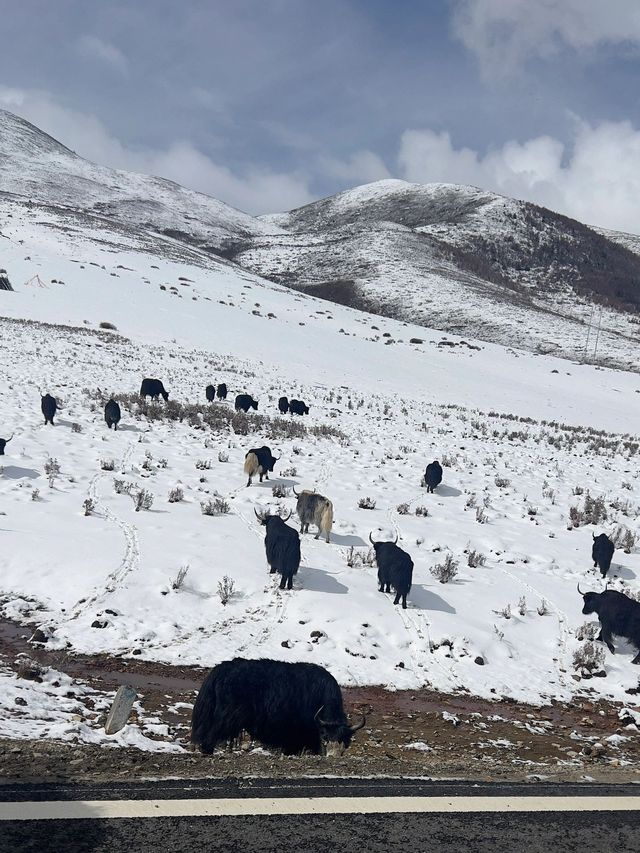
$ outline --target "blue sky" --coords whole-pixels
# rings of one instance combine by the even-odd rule
[[[111,166],[161,174],[253,213],[286,209],[360,183],[381,178],[472,183],[544,204],[594,224],[640,232],[640,116],[639,112],[640,0],[329,0],[185,0],[181,3],[153,0],[85,2],[78,0],[1,0],[3,47],[0,57],[0,105],[30,119],[82,155]]]

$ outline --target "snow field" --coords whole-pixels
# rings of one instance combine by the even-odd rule
[[[0,487],[4,544],[1,588],[5,615],[38,621],[50,635],[49,647],[129,655],[170,663],[212,665],[235,654],[313,661],[327,666],[342,684],[382,684],[394,690],[422,686],[543,702],[588,690],[619,699],[638,682],[629,647],[619,641],[619,654],[605,657],[606,677],[574,681],[573,652],[581,646],[575,631],[585,622],[575,584],[600,589],[599,577],[590,569],[591,530],[613,532],[621,523],[637,534],[638,486],[634,445],[592,433],[530,423],[375,392],[297,383],[296,394],[312,406],[310,416],[295,421],[306,426],[326,424],[342,432],[347,440],[311,436],[267,438],[265,433],[239,435],[135,416],[124,408],[120,431],[108,431],[94,389],[134,393],[151,363],[174,399],[204,401],[204,386],[213,379],[257,395],[260,414],[277,415],[277,398],[292,389],[283,385],[277,368],[213,356],[214,372],[200,354],[172,345],[154,347],[115,339],[109,344],[94,334],[1,322],[3,345],[1,390],[8,431],[17,431],[4,459]],[[253,508],[295,508],[295,488],[315,488],[334,502],[335,521],[331,543],[302,536],[302,564],[292,592],[281,592],[265,561],[262,529]],[[377,538],[398,536],[415,563],[414,581],[406,612],[378,591],[374,565],[347,565],[354,553],[367,557],[369,531]],[[571,494],[576,486],[604,496],[608,516],[602,525],[567,530],[570,505],[582,506],[585,496]],[[271,480],[247,488],[242,466],[246,450],[265,443],[280,457]],[[637,593],[638,556],[616,551],[612,573],[615,587]],[[154,495],[151,510],[136,512],[131,497],[114,491],[114,478],[134,483]],[[37,388],[50,390],[64,402],[55,427],[42,425]],[[437,457],[445,463],[443,483],[432,496],[419,486],[425,465]],[[429,571],[449,553],[459,566],[457,576],[441,585]],[[230,513],[213,517],[201,514],[200,502],[217,497],[227,501]],[[217,586],[227,575],[236,589],[226,605],[221,602]],[[51,489],[43,467],[49,458],[57,459],[61,470]],[[485,555],[485,565],[467,566],[470,549]],[[184,500],[170,504],[168,495],[178,485]],[[375,501],[375,510],[357,507],[363,496]],[[171,586],[184,566],[189,568],[179,589]],[[91,516],[83,515],[87,496],[95,502]],[[272,495],[274,484],[285,488],[284,498]],[[114,471],[103,471],[101,462],[112,460]],[[549,612],[537,614],[544,598]]]

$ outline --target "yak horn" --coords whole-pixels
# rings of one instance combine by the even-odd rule
[[[369,541],[370,541],[372,545],[374,545],[376,544],[372,538],[371,535],[371,531],[369,534]]]
[[[257,519],[262,522],[269,514],[268,512],[261,514],[258,513],[254,506],[254,515],[255,513]]]
[[[288,521],[292,514],[292,510],[291,512],[290,510],[287,516],[287,517],[282,519],[284,523],[285,522]]]
[[[577,587],[577,591],[578,591],[580,595],[584,596],[586,594],[581,591],[579,586],[579,582],[578,581]]]
[[[399,535],[396,530],[396,536],[394,542],[394,544],[397,544],[399,536]]]
[[[295,496],[298,497],[300,496],[300,493],[296,492],[295,487],[296,486],[292,486],[292,490]]]
[[[10,438],[6,439],[6,443],[7,443],[12,440],[15,434],[16,433],[13,433]]]
[[[325,706],[323,704],[318,710],[314,716],[314,721],[317,721],[323,724],[325,723],[320,719],[319,720],[319,715]]]
[[[360,711],[362,719],[358,724],[350,727],[351,733],[353,734],[364,727],[366,723],[366,714],[362,711]]]

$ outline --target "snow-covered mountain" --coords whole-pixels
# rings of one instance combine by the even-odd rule
[[[166,179],[116,170],[94,164],[82,158],[27,121],[5,110],[0,110],[0,191],[45,207],[66,208],[71,212],[93,218],[103,218],[126,227],[167,234],[188,243],[192,241],[205,248],[216,249],[223,240],[256,237],[274,230],[254,217],[243,213],[209,196],[189,190]]]
[[[592,361],[602,360],[637,369],[638,311],[640,304],[640,258],[637,238],[597,231],[552,211],[472,187],[443,184],[421,185],[389,179],[347,191],[285,214],[264,218],[286,232],[246,241],[228,241],[227,253],[239,263],[283,284],[344,304],[464,335]],[[599,332],[597,350],[588,327],[594,324],[594,305]]]
[[[407,320],[387,319],[290,289],[223,257],[235,221],[257,244],[279,228],[281,241],[303,239],[291,223],[297,213],[257,221],[200,197],[201,217],[194,226],[221,239],[221,255],[159,227],[181,219],[186,197],[171,184],[91,167],[26,125],[4,116],[11,126],[34,134],[34,156],[6,154],[0,168],[12,187],[0,195],[0,262],[14,290],[0,290],[0,437],[10,437],[0,472],[3,556],[0,571],[0,614],[40,624],[51,647],[207,666],[238,653],[326,664],[343,684],[383,684],[393,688],[431,687],[544,702],[590,692],[623,700],[638,685],[630,647],[621,641],[615,656],[588,644],[576,583],[598,590],[601,581],[590,568],[591,533],[606,531],[618,540],[611,584],[635,596],[640,592],[640,557],[632,540],[640,534],[640,481],[637,468],[640,385],[637,374],[567,361],[549,355],[441,332]],[[333,500],[336,520],[330,544],[302,537],[303,563],[292,593],[280,592],[265,563],[262,531],[253,513],[254,508],[296,508],[291,486],[317,489]],[[415,563],[413,586],[406,612],[378,591],[367,538],[370,531],[381,538],[396,535]],[[204,399],[205,384],[222,381],[259,399],[258,416],[234,418],[231,402],[209,406]],[[281,457],[272,480],[247,489],[242,467],[246,450],[266,443]],[[402,245],[429,238],[398,222],[354,236],[370,247],[376,239],[402,263]],[[151,228],[125,202],[126,186],[162,188],[161,221]],[[172,402],[146,413],[133,398],[144,375],[163,378]],[[278,420],[277,401],[281,394],[306,400],[312,411],[305,419]],[[419,486],[425,465],[437,457],[445,464],[445,481],[433,496]],[[123,421],[118,433],[107,430],[101,410],[105,394],[122,397]],[[64,403],[55,428],[42,425],[39,393],[47,390]],[[144,489],[154,497],[151,509],[137,512],[129,493]],[[449,554],[459,573],[441,585],[435,575]],[[389,186],[360,189],[360,208],[381,193],[388,204]],[[234,595],[224,604],[217,590],[226,576],[234,581]],[[209,517],[200,506],[220,500],[230,511]],[[537,313],[521,305],[522,329],[528,333]],[[516,313],[496,292],[492,312]],[[553,326],[547,313],[548,335],[563,334],[568,326]],[[457,279],[440,276],[440,286],[455,289]],[[109,199],[116,212],[109,216],[97,205]],[[171,585],[186,565],[185,583]],[[474,310],[487,309],[483,291]]]

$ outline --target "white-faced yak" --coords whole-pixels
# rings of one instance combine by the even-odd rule
[[[216,747],[230,744],[240,739],[243,733],[267,747],[279,749],[286,755],[300,754],[305,750],[315,754],[340,754],[348,747],[354,734],[366,724],[365,714],[357,725],[350,726],[345,715],[340,687],[333,676],[323,667],[310,663],[293,663],[264,659],[253,660],[235,658],[217,665],[206,676],[194,704],[191,727],[191,742],[206,754],[211,754]]]

